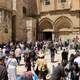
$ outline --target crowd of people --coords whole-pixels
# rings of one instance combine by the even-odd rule
[[[71,41],[69,40],[67,40],[63,42],[62,43],[61,39],[57,41],[38,41],[33,44],[34,43],[28,43],[21,41],[23,42],[16,42],[15,44],[12,42],[5,43],[0,45],[0,80],[75,80],[79,80],[80,74],[79,67],[80,69],[80,43],[78,39],[75,39]],[[51,63],[55,64],[54,63],[54,61],[56,57],[55,58],[55,54],[59,54],[57,52],[58,50],[62,50],[61,56],[62,58],[61,63],[58,63],[58,66],[54,67],[52,72],[51,76],[47,79],[47,77],[49,73],[48,66],[45,59],[45,54],[48,50],[50,51],[51,59]],[[21,74],[18,75],[16,70],[17,68],[17,66],[21,66],[20,62],[22,57],[24,58],[25,68],[26,66],[26,71],[25,71]],[[68,55],[70,54],[69,51],[70,49],[74,49],[76,54],[71,54],[70,59]]]
[[[7,75],[2,74],[2,72],[0,74],[0,80],[17,80],[20,78],[22,80],[31,80],[35,79],[33,80],[38,80],[40,78],[44,78],[45,80],[47,72],[47,68],[44,58],[44,55],[46,54],[43,54],[45,50],[45,46],[42,46],[46,44],[44,42],[40,42],[33,44],[32,43],[18,42],[14,44],[12,43],[14,42],[8,42],[10,43],[2,44],[0,46],[0,57],[1,65],[0,63],[1,67],[3,67],[5,71],[4,73]],[[26,71],[19,75],[18,76],[16,70],[18,65],[19,66],[20,66],[21,58],[24,58],[25,68],[26,66]],[[5,79],[2,77],[1,77],[2,75],[6,78]],[[41,51],[40,53],[38,52]],[[34,66],[37,65],[36,67]],[[45,73],[46,71],[46,74],[43,73]]]

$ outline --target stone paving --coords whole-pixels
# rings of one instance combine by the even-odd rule
[[[62,51],[60,50],[57,51],[57,54],[55,54],[55,60],[54,61],[56,62],[52,63],[51,64],[51,59],[49,50],[47,50],[45,54],[45,59],[47,63],[48,68],[51,75],[52,71],[53,67],[51,66],[55,65],[53,66],[57,66],[57,64],[61,62],[61,55]],[[24,65],[24,58],[22,57],[21,61],[21,65],[19,66],[17,66],[17,74],[22,74],[22,72],[26,71],[26,69]],[[70,58],[70,54],[74,53],[75,55],[75,51],[73,50],[69,50],[69,56]]]

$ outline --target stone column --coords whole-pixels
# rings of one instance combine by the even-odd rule
[[[27,30],[27,41],[28,43],[32,42],[32,29],[28,29],[30,30]]]
[[[32,20],[30,19],[28,20],[26,20],[26,24],[27,32],[27,42],[29,42],[27,43],[32,42]]]

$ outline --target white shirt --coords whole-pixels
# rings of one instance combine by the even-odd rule
[[[17,62],[15,58],[9,58],[7,62],[7,65],[9,69],[12,68],[16,68],[17,64]]]
[[[3,48],[3,55],[6,55],[6,50],[7,49]]]
[[[73,60],[75,61],[73,62],[77,62],[79,66],[80,64],[80,56],[79,56]]]

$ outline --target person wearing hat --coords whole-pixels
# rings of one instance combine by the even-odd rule
[[[0,55],[0,80],[8,80],[8,76],[6,66],[4,66],[4,60],[3,55]]]

